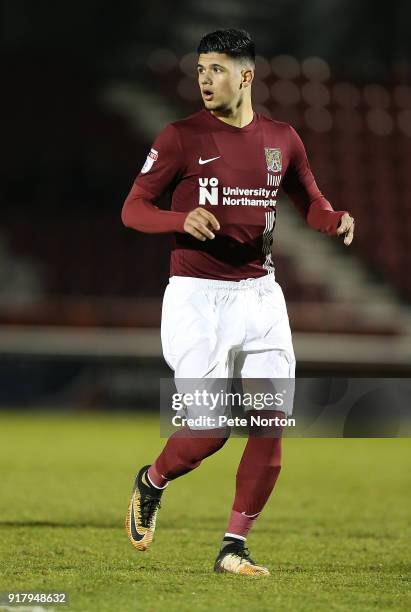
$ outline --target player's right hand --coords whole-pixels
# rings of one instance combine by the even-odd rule
[[[184,224],[184,231],[190,234],[199,240],[204,241],[208,239],[214,239],[215,235],[212,230],[219,230],[220,228],[219,222],[213,214],[201,207],[198,207],[192,211],[186,216]]]

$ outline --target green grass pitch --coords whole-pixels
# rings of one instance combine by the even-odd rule
[[[410,571],[411,439],[364,440],[318,439],[285,439],[283,469],[277,487],[248,542],[253,558],[271,568],[271,577],[255,579],[212,573],[212,566],[225,527],[233,496],[235,472],[245,440],[231,439],[220,452],[205,461],[199,469],[171,484],[165,494],[153,546],[146,554],[135,551],[128,542],[123,525],[134,473],[145,462],[150,462],[163,445],[157,420],[153,417],[92,415],[40,416],[0,414],[0,462],[1,484],[0,509],[0,590],[68,591],[71,604],[52,608],[79,612],[178,611],[340,611],[411,610],[409,582]]]

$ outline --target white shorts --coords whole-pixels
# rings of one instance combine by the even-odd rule
[[[293,378],[295,374],[295,359],[289,322],[284,296],[280,286],[271,274],[260,278],[237,281],[224,281],[175,276],[171,278],[164,295],[162,312],[161,335],[164,357],[170,367],[174,370],[176,378]]]
[[[175,276],[171,278],[164,295],[162,314],[161,335],[164,357],[170,367],[174,370],[177,387],[183,388],[182,380],[191,379],[283,379],[295,377],[295,359],[288,316],[283,291],[272,274],[263,277],[238,281],[224,281]],[[292,413],[292,401],[289,397],[291,403],[285,411],[287,415]]]

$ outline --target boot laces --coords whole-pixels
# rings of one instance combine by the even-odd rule
[[[233,553],[238,556],[239,556],[241,560],[244,560],[250,562],[248,563],[254,564],[254,562],[251,558],[249,549],[246,547],[238,546],[237,550]]]
[[[160,499],[147,496],[146,498],[141,500],[140,506],[140,510],[142,526],[147,527],[151,527],[157,511],[161,507]]]

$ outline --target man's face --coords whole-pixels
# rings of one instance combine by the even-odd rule
[[[241,99],[244,92],[244,73],[248,71],[241,62],[221,53],[210,52],[212,53],[200,54],[198,61],[198,80],[203,100],[207,110],[223,111],[237,107]]]

